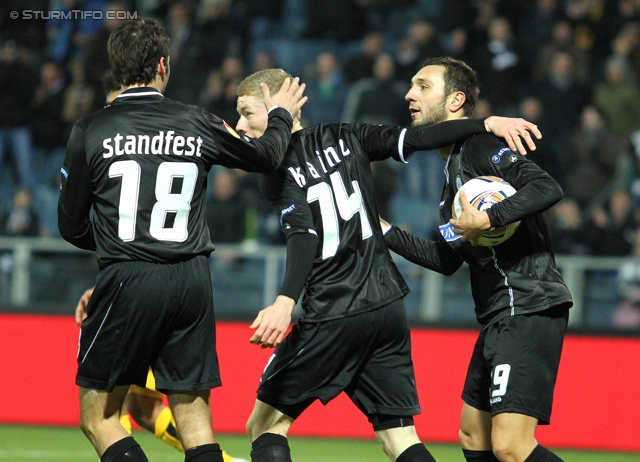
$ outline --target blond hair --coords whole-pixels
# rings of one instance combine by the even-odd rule
[[[277,68],[271,68],[258,71],[248,76],[240,82],[236,90],[237,97],[246,96],[253,96],[263,101],[263,94],[260,86],[261,82],[266,84],[271,95],[277,94],[286,78],[293,80],[293,76],[284,70]],[[301,111],[294,115],[294,120],[300,121]]]
[[[254,96],[262,99],[263,95],[260,85],[262,83],[267,84],[269,90],[272,95],[278,92],[287,77],[293,80],[293,77],[287,72],[282,69],[270,68],[253,73],[241,81],[237,88],[236,92],[237,96]]]

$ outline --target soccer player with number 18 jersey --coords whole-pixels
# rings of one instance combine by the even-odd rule
[[[103,462],[147,461],[145,454],[117,419],[130,385],[144,386],[150,365],[154,371],[157,389],[167,394],[187,462],[222,461],[221,451],[213,436],[209,403],[210,389],[220,385],[215,335],[212,289],[207,258],[213,249],[204,215],[207,174],[213,164],[259,172],[271,172],[280,164],[291,136],[292,112],[297,113],[306,100],[296,79],[288,79],[274,95],[264,93],[269,128],[260,140],[243,139],[221,119],[200,109],[170,100],[162,95],[170,76],[169,37],[156,20],[142,19],[126,23],[111,34],[107,47],[113,74],[124,90],[112,104],[78,121],[72,129],[64,162],[58,210],[61,235],[77,247],[96,251],[100,271],[81,327],[76,384],[80,386],[81,427]]]

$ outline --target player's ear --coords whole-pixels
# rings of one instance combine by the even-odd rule
[[[161,57],[158,63],[157,70],[158,75],[160,76],[163,81],[164,81],[169,72],[169,67],[168,58]]]
[[[457,91],[451,94],[449,108],[451,112],[456,112],[462,109],[466,101],[466,94],[461,91]]]

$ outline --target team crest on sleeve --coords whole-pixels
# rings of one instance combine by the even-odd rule
[[[493,163],[499,163],[507,152],[513,152],[507,147],[502,147],[497,153],[493,155],[491,159]],[[510,157],[511,162],[515,161],[511,159],[514,156]]]
[[[514,163],[515,162],[519,159],[518,158],[516,154],[511,154],[509,157],[510,162]]]
[[[462,180],[460,175],[456,175],[456,188],[459,189],[462,187]]]
[[[240,138],[239,134],[225,121],[224,120],[224,125],[229,133],[230,133],[237,138]]]
[[[440,224],[439,229],[441,234],[445,240],[445,241],[450,242],[460,239],[462,236],[455,233],[453,229],[453,225],[449,223],[441,225]]]

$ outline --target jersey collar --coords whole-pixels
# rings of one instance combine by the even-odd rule
[[[114,99],[120,102],[127,101],[134,99],[149,97],[156,97],[165,98],[159,91],[152,87],[136,87],[125,90]]]

